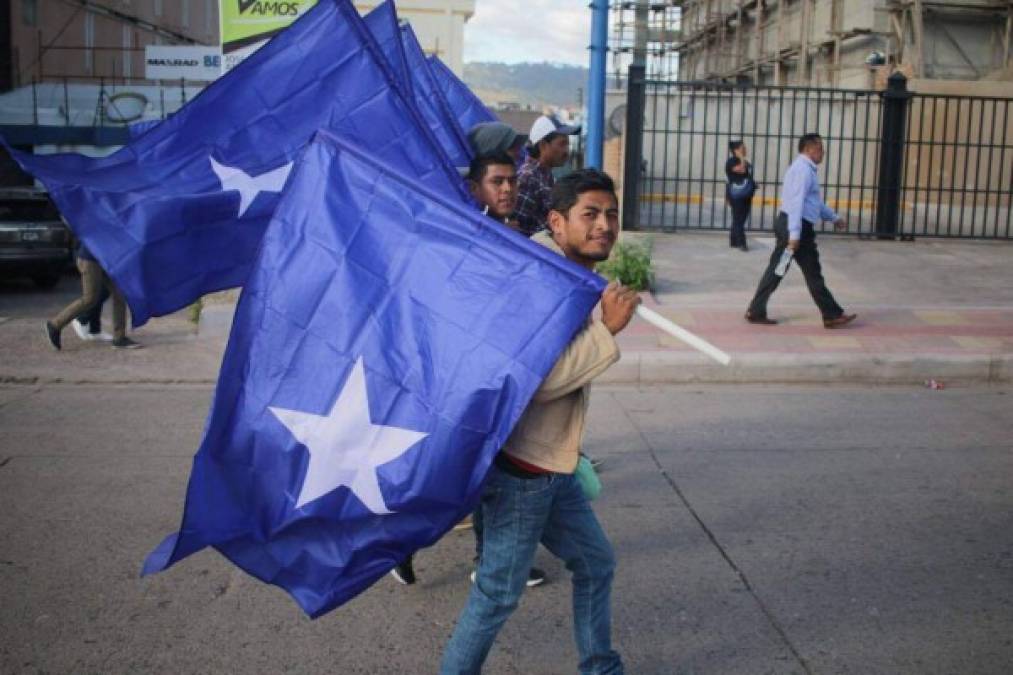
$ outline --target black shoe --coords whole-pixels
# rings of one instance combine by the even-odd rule
[[[765,316],[758,316],[751,313],[747,312],[744,317],[746,321],[752,324],[765,325],[776,325],[778,321],[770,319]]]
[[[389,573],[400,583],[406,585],[411,585],[416,583],[416,577],[413,568],[412,557],[408,557],[405,561],[395,566]]]
[[[115,338],[111,343],[114,348],[123,349],[134,349],[141,348],[142,345],[128,337],[124,336],[125,337]]]
[[[743,243],[738,248],[742,251],[747,253],[749,249],[747,244]]]
[[[61,333],[51,322],[47,321],[45,323],[45,330],[47,338],[52,347],[57,351],[61,350]]]
[[[823,322],[825,328],[830,329],[835,329],[844,327],[856,319],[857,314],[842,314],[842,315],[833,319],[825,320]]]
[[[541,585],[546,582],[546,577],[545,572],[538,568],[532,567],[525,585],[528,587],[533,587]]]

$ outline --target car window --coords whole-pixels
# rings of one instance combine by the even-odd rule
[[[9,200],[0,202],[0,220],[13,221],[27,221],[32,222],[60,220],[60,214],[52,202],[39,200]]]

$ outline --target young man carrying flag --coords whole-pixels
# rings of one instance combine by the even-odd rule
[[[614,336],[627,326],[640,300],[635,291],[611,283],[601,297],[602,320],[589,321],[572,340],[532,398],[494,462],[481,497],[483,520],[483,551],[471,593],[443,656],[442,675],[478,674],[501,627],[518,604],[539,542],[560,558],[573,573],[574,633],[580,658],[580,673],[615,674],[623,672],[621,658],[611,647],[610,594],[615,561],[613,551],[574,474],[584,427],[590,382],[620,358]],[[617,200],[612,180],[594,169],[573,172],[555,185],[550,198],[549,223],[554,244],[566,258],[589,270],[608,257],[619,233]]]
[[[516,167],[512,158],[503,151],[489,155],[478,154],[472,161],[466,178],[472,196],[483,213],[513,229],[518,230],[516,223],[510,220],[517,200],[517,182]],[[412,585],[417,581],[413,563],[413,556],[409,556],[391,570],[391,575],[399,582],[406,585]],[[482,553],[482,515],[479,507],[472,516],[476,540],[476,561],[480,560]],[[526,585],[531,587],[543,584],[546,578],[543,570],[532,566],[528,573]],[[490,126],[500,123],[489,123]]]

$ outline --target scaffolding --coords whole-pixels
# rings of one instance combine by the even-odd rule
[[[636,61],[643,63],[648,79],[670,81],[678,79],[679,71],[678,47],[681,41],[681,0],[655,1],[643,0],[628,0],[610,3],[610,21],[611,25],[610,48],[615,88],[622,88],[629,66]]]
[[[680,79],[806,86],[870,86],[885,78],[877,75],[898,69],[910,76],[944,79],[980,79],[1010,68],[1013,25],[1013,0],[963,0],[955,3],[938,0],[682,0],[677,3],[681,19],[678,43],[666,49],[676,54]]]

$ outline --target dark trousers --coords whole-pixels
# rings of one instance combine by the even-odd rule
[[[88,332],[92,334],[97,334],[101,332],[101,323],[102,309],[105,302],[110,296],[109,288],[103,284],[97,303],[90,309],[77,316],[77,320],[80,324],[88,326]]]
[[[738,247],[746,245],[745,229],[746,223],[750,219],[751,205],[751,199],[732,199],[728,198],[728,203],[731,209],[732,215],[732,220],[730,234],[730,245],[734,247]]]
[[[807,221],[803,221],[799,245],[794,254],[794,261],[803,274],[809,291],[819,309],[824,320],[830,320],[841,316],[844,312],[825,285],[820,265],[813,224]],[[782,279],[775,274],[775,269],[788,243],[789,237],[787,217],[782,211],[775,220],[774,229],[776,244],[768,265],[760,281],[754,297],[749,307],[749,313],[756,317],[765,317],[767,313],[767,303]]]

